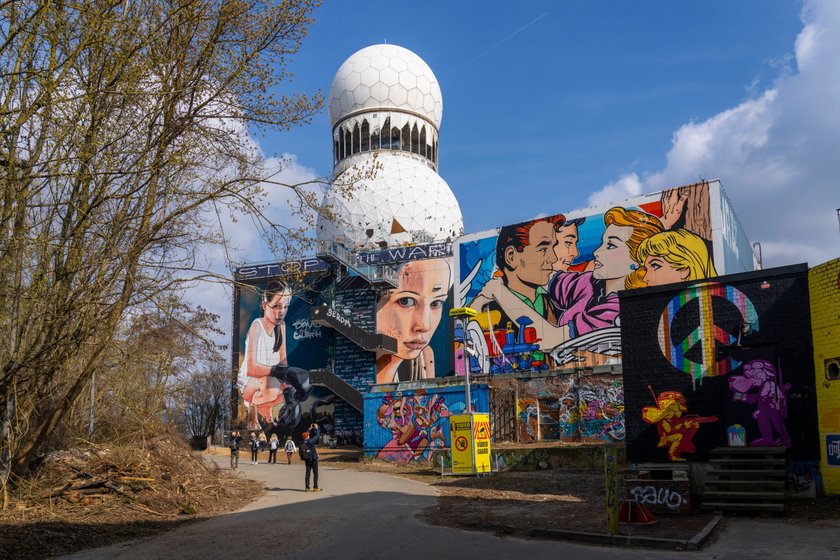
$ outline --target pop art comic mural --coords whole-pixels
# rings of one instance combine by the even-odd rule
[[[785,446],[790,460],[813,461],[818,455],[813,361],[810,352],[810,320],[806,266],[797,266],[719,277],[714,282],[684,283],[660,288],[621,292],[622,312],[634,318],[622,328],[623,362],[628,459],[634,462],[707,461],[711,449],[721,446]]]
[[[454,307],[471,307],[480,314],[468,322],[456,322],[455,355],[458,368],[469,367],[472,373],[509,373],[619,363],[622,355],[618,291],[717,276],[714,258],[714,220],[710,210],[710,192],[720,193],[705,182],[627,201],[625,205],[551,216],[460,238],[454,247],[457,278]],[[463,350],[465,343],[475,354],[468,357]]]
[[[466,412],[464,387],[441,387],[401,391],[373,392],[365,395],[365,424],[364,443],[365,455],[400,463],[417,462],[431,462],[437,451],[449,449],[449,416]],[[473,385],[471,391],[472,411],[488,411],[488,385]]]
[[[397,343],[397,353],[379,352],[376,359],[376,384],[419,380],[445,376],[451,372],[451,344],[448,313],[451,303],[452,268],[450,257],[412,260],[399,265],[397,273],[398,283],[395,288],[380,292],[376,306],[376,331],[396,339]]]

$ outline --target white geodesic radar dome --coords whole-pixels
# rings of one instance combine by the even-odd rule
[[[339,189],[330,189],[323,202],[339,217],[334,221],[322,216],[318,223],[317,240],[322,241],[338,241],[349,249],[369,248],[400,245],[404,243],[451,240],[463,233],[462,215],[456,198],[446,182],[431,168],[398,153],[381,153],[376,161],[379,167],[372,179],[364,179],[355,184],[350,196],[344,196]]]
[[[413,52],[395,45],[382,44],[367,47],[358,51],[345,60],[336,73],[331,86],[328,101],[329,118],[333,127],[343,118],[362,110],[379,109],[393,109],[406,111],[425,117],[439,129],[442,116],[442,96],[436,77],[428,65]]]

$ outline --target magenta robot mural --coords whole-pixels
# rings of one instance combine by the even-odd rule
[[[729,386],[732,393],[733,401],[754,404],[756,409],[752,414],[758,425],[760,437],[750,441],[749,446],[781,446],[789,447],[791,443],[790,438],[785,428],[784,421],[787,416],[787,400],[786,396],[791,387],[790,383],[783,383],[781,374],[769,360],[757,359],[744,364],[740,375],[734,375],[729,378]]]

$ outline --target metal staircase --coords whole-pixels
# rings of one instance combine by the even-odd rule
[[[336,311],[333,307],[323,305],[310,307],[310,321],[316,324],[329,327],[334,329],[366,351],[382,351],[396,353],[397,349],[397,339],[380,333],[370,333],[352,323],[349,318]]]
[[[357,262],[354,253],[339,243],[332,241],[322,241],[318,241],[317,257],[328,262],[342,265],[346,268],[352,270],[365,279],[375,288],[395,288],[398,283],[398,272],[390,265],[362,265]]]
[[[363,414],[364,402],[362,393],[328,369],[315,369],[310,371],[310,383],[325,387],[358,411]]]

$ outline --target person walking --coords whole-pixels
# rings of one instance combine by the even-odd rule
[[[269,449],[269,458],[268,463],[272,464],[276,464],[277,454],[279,447],[279,439],[276,434],[272,434],[269,441],[268,445]]]
[[[251,431],[250,437],[249,444],[251,452],[251,464],[254,465],[258,464],[258,453],[260,448],[259,441],[255,433]]]
[[[292,461],[292,456],[297,450],[291,435],[288,435],[285,444],[285,451],[287,455],[287,463],[290,465]]]
[[[242,439],[238,431],[232,431],[230,435],[230,442],[229,444],[231,453],[230,462],[231,466],[231,470],[238,470],[239,454],[239,446]]]
[[[317,424],[313,423],[310,427],[310,431],[303,433],[303,440],[300,447],[301,458],[304,460],[306,468],[305,473],[305,492],[310,491],[310,474],[313,474],[313,482],[312,491],[320,492],[318,473],[318,458],[316,446],[320,438],[320,431]]]

